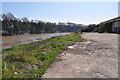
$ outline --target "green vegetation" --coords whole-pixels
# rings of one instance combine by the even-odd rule
[[[98,25],[94,24],[91,24],[86,27],[88,28],[81,30],[84,32],[97,32],[98,30]]]
[[[3,51],[2,60],[3,58],[2,69],[3,73],[2,77],[5,78],[35,78],[40,77],[44,74],[46,69],[49,67],[50,63],[54,61],[55,59],[56,61],[56,56],[64,50],[65,50],[68,45],[71,45],[75,43],[73,42],[81,41],[85,40],[83,39],[79,36],[79,33],[72,33],[72,34],[64,36],[58,36],[54,37],[44,40],[28,44],[23,44],[16,46],[13,47],[9,49],[4,49]]]
[[[112,32],[112,23],[103,23],[99,24],[98,32],[101,33],[105,32],[110,33]]]
[[[82,31],[85,32],[94,32],[105,33],[103,32],[108,33],[112,33],[112,23],[101,23],[97,25],[96,24],[92,24],[88,25],[88,28]]]
[[[58,24],[49,22],[45,22],[37,20],[34,21],[34,20],[29,21],[28,18],[25,17],[21,19],[19,19],[15,17],[14,16],[13,14],[9,13],[7,14],[2,14],[2,19],[4,19],[0,22],[2,22],[2,35],[5,36],[19,35],[26,34],[33,34],[48,33],[63,32],[74,32],[80,30],[80,28],[84,25],[79,24],[71,23],[70,22],[64,23],[59,22]]]

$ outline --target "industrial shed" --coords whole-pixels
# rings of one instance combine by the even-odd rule
[[[113,32],[118,33],[120,34],[120,17],[119,17],[113,22],[112,29],[113,27]]]
[[[119,33],[120,35],[120,17],[116,17],[118,18],[114,18],[107,21],[102,22],[101,24],[104,24],[106,27],[106,24],[109,24],[109,27],[112,29],[110,31],[114,33]]]

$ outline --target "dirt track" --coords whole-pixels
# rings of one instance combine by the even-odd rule
[[[117,78],[118,76],[118,42],[118,35],[116,34],[109,34],[89,33],[85,33],[81,36],[87,40],[83,42],[77,42],[73,45],[72,46],[68,46],[68,49],[62,53],[58,55],[58,60],[54,62],[50,66],[46,72],[43,76],[43,78]]]

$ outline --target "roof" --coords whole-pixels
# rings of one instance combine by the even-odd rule
[[[120,21],[120,16],[116,18],[115,18],[102,22],[103,23],[109,23],[113,22]]]

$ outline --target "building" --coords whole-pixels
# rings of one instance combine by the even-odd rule
[[[116,17],[118,18],[114,18],[103,22],[100,24],[109,24],[110,27],[111,25],[111,31],[114,33],[119,33],[120,35],[120,17]]]
[[[120,34],[120,16],[118,19],[117,18],[113,24],[113,32],[118,33]]]

